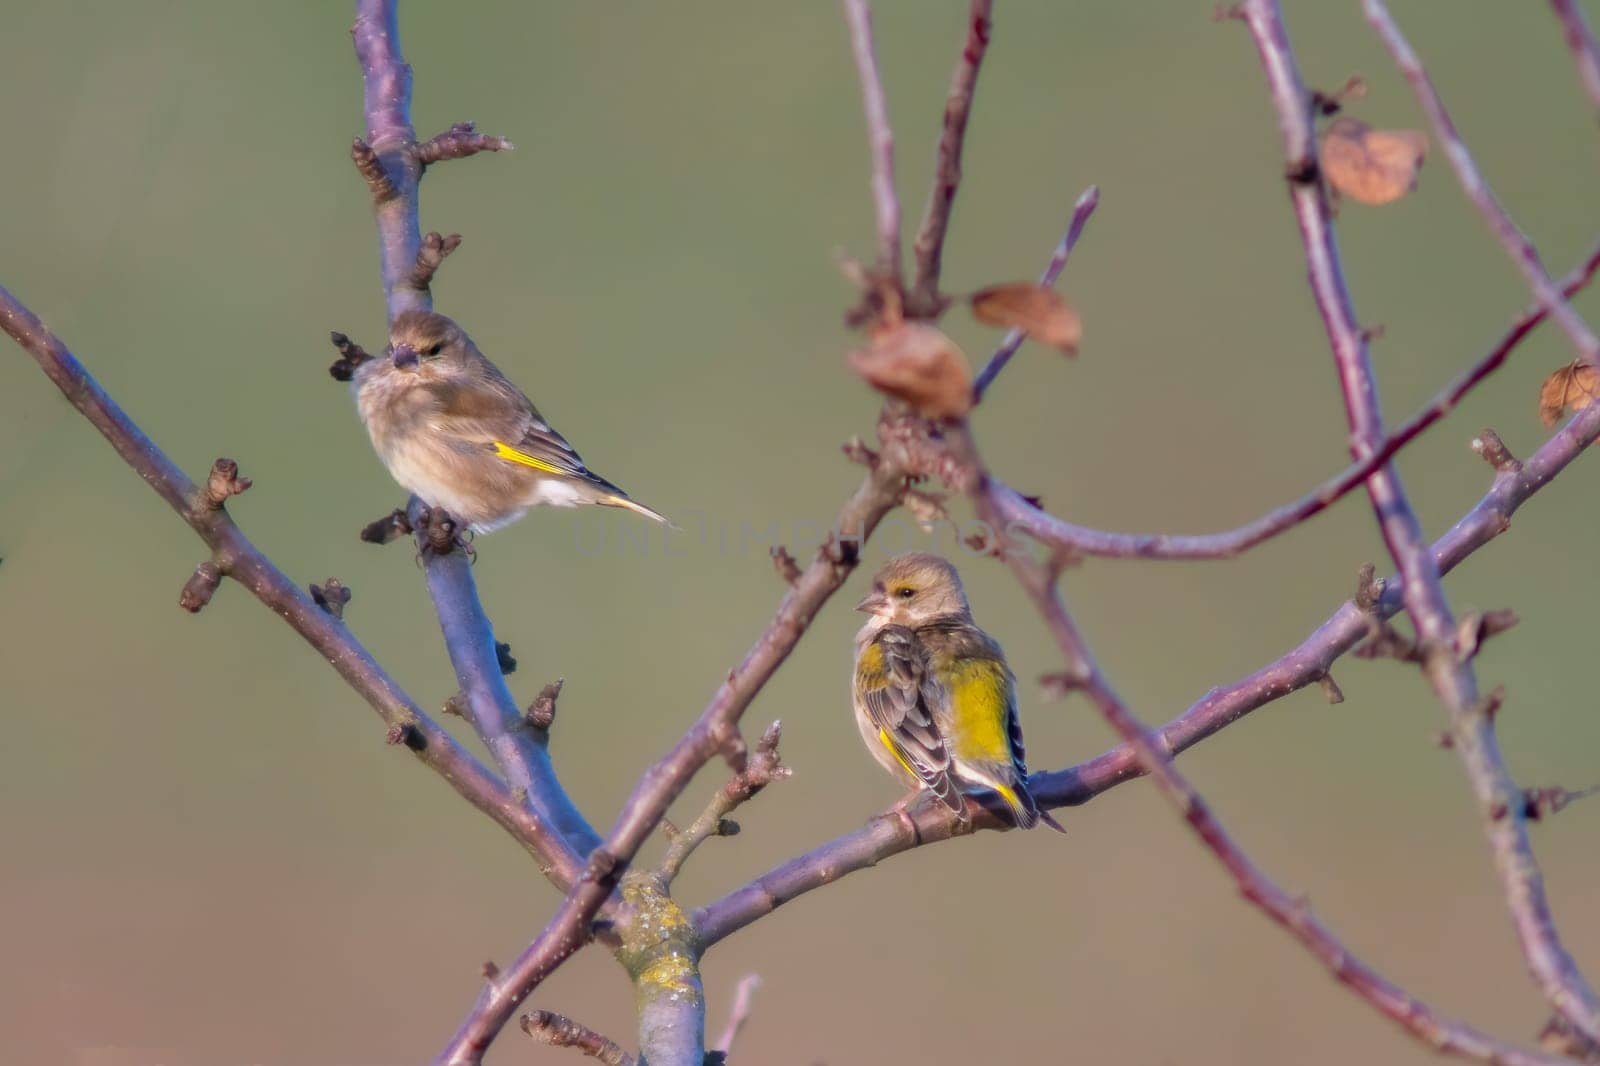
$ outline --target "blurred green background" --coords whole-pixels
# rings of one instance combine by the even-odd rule
[[[477,575],[527,701],[547,679],[568,678],[553,746],[564,782],[597,826],[607,826],[639,769],[675,738],[769,617],[781,590],[765,556],[769,526],[799,551],[859,480],[837,444],[871,428],[877,401],[844,370],[846,288],[829,257],[873,250],[863,126],[844,26],[835,3],[501,3],[403,7],[421,133],[471,117],[519,150],[437,168],[423,183],[423,226],[466,235],[435,294],[601,471],[687,526],[670,544],[626,514],[544,511],[481,542]],[[383,726],[290,631],[235,586],[195,618],[174,606],[200,546],[21,354],[0,356],[0,654],[7,730],[0,746],[0,1059],[93,1065],[418,1062],[431,1055],[475,996],[481,960],[510,958],[557,901],[516,846],[383,739]],[[454,685],[410,548],[361,545],[355,531],[402,499],[370,451],[345,390],[327,379],[329,328],[383,343],[370,204],[346,157],[363,121],[346,5],[7,1],[0,109],[10,133],[0,225],[0,279],[50,323],[151,435],[193,474],[226,453],[257,483],[230,510],[279,565],[304,583],[335,574],[355,588],[348,623],[425,706],[439,706]],[[946,268],[952,290],[1036,274],[1085,184],[1105,193],[1063,284],[1088,324],[1079,360],[1024,350],[974,419],[993,466],[1073,520],[1116,528],[1199,532],[1233,525],[1297,494],[1345,463],[1342,412],[1283,191],[1277,132],[1248,35],[1198,3],[1066,5],[1002,0],[976,103]],[[704,964],[715,1031],[744,972],[766,978],[739,1059],[774,1063],[974,1062],[1084,1057],[1143,1063],[1419,1063],[1429,1059],[1248,907],[1146,783],[1064,813],[1072,834],[995,834],[919,851],[805,897],[714,950]],[[1442,1009],[1527,1044],[1548,1013],[1526,978],[1457,760],[1432,745],[1443,715],[1415,670],[1353,661],[1335,672],[1349,699],[1330,707],[1315,689],[1285,699],[1184,756],[1184,765],[1248,849],[1381,969]],[[1350,594],[1357,565],[1382,554],[1365,501],[1358,497],[1233,563],[1091,563],[1069,574],[1067,591],[1108,672],[1152,722],[1283,652]],[[1402,3],[1395,5],[1489,178],[1556,270],[1566,270],[1597,231],[1599,137],[1555,23],[1541,5]],[[1596,468],[1574,468],[1448,583],[1457,609],[1515,606],[1525,621],[1478,660],[1486,683],[1508,686],[1501,735],[1519,781],[1577,787],[1600,778],[1600,727],[1589,680]],[[1387,327],[1375,353],[1389,416],[1403,418],[1501,333],[1527,295],[1435,152],[1416,195],[1384,210],[1348,206],[1340,219],[1346,265],[1362,320]],[[857,576],[748,715],[749,731],[782,717],[793,778],[742,812],[744,835],[706,847],[679,885],[698,904],[881,810],[898,792],[860,750],[845,691]],[[1431,535],[1441,533],[1489,483],[1467,440],[1489,423],[1521,454],[1538,446],[1537,382],[1570,355],[1558,334],[1544,332],[1399,463]],[[918,217],[965,3],[876,5],[906,214]],[[978,620],[1003,640],[1024,686],[1024,720],[1036,769],[1081,761],[1112,739],[1082,702],[1044,703],[1033,680],[1059,661],[1002,567],[965,561]],[[1421,122],[1354,4],[1297,1],[1287,13],[1308,81],[1331,89],[1359,71],[1372,86],[1356,113],[1379,125]],[[1554,906],[1578,958],[1600,970],[1600,803],[1534,828]],[[593,951],[571,963],[535,997],[632,1043],[629,991],[611,960]],[[977,363],[997,337],[952,314],[948,327]],[[569,1061],[509,1034],[494,1062]],[[685,817],[723,775],[711,768],[678,808]]]

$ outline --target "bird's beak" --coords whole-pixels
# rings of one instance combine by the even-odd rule
[[[877,614],[885,610],[888,606],[888,601],[883,593],[875,590],[862,599],[856,606],[857,611],[873,614]]]
[[[395,369],[415,371],[419,364],[419,354],[411,345],[390,345],[390,357]]]

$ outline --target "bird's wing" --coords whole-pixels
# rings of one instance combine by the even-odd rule
[[[591,472],[568,441],[546,422],[526,396],[497,371],[471,388],[451,389],[441,394],[438,413],[432,417],[437,427],[451,439],[489,449],[499,459],[559,477],[579,478],[616,492],[616,487]]]
[[[493,452],[497,458],[553,475],[579,478],[615,492],[621,492],[616,487],[587,468],[576,451],[561,435],[535,414],[528,423],[519,439],[513,443],[501,440],[492,441]]]
[[[860,705],[878,733],[878,737],[902,765],[947,806],[964,815],[965,803],[951,774],[951,757],[937,723],[948,695],[928,669],[926,657],[914,633],[900,626],[886,626],[860,654],[855,675],[855,692]]]
[[[1015,679],[997,643],[975,627],[967,627],[949,636],[936,657],[948,679],[950,716],[946,731],[951,737],[951,747],[958,771],[991,787],[1007,804],[1020,828],[1030,828],[1040,819],[1040,811],[1028,788],[1024,743],[1019,719]]]

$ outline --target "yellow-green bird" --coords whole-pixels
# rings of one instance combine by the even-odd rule
[[[875,575],[871,591],[856,608],[873,616],[857,634],[853,692],[855,719],[870,753],[888,771],[935,796],[965,821],[967,817],[964,793],[988,790],[1002,798],[1019,828],[1031,828],[1041,821],[1064,833],[1063,827],[1037,804],[1029,789],[1013,676],[999,644],[975,624],[957,570],[945,558],[916,551],[891,558]]]
[[[352,385],[361,417],[380,457],[396,481],[431,507],[440,507],[477,532],[486,533],[507,524],[535,505],[571,506],[590,504],[624,508],[669,525],[665,516],[632,500],[622,489],[589,470],[574,448],[546,422],[525,394],[487,359],[454,320],[430,311],[407,311],[394,318],[385,357],[367,360],[356,370]]]

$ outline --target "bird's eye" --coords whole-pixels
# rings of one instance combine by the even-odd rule
[[[907,600],[911,598],[915,595],[915,590],[908,586],[904,586],[897,589],[895,593],[900,599]]]
[[[427,356],[435,356],[439,355],[442,348],[442,342],[433,344],[426,352]]]

